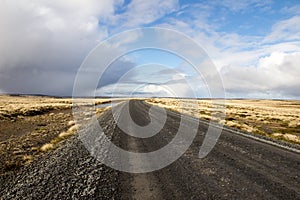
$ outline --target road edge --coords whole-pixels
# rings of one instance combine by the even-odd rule
[[[212,126],[216,128],[222,129],[235,134],[258,141],[275,146],[292,152],[299,153],[300,155],[300,145],[289,143],[282,141],[278,141],[271,138],[265,136],[259,135],[249,132],[244,131],[230,127],[224,125],[222,126],[215,122],[213,122],[206,120],[198,118],[188,115],[186,116],[189,116],[189,119],[197,121],[199,121],[199,123],[201,123]],[[167,108],[164,109],[166,109],[172,113],[178,116],[181,115],[186,115],[183,113],[177,112]],[[156,105],[150,104],[145,101],[143,102],[152,106],[160,106]]]

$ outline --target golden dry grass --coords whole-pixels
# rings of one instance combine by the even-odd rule
[[[0,95],[0,119],[21,116],[29,116],[43,113],[52,110],[68,109],[72,107],[73,103],[73,99],[69,98],[54,98],[48,97],[26,96],[18,96]],[[112,101],[109,99],[77,99],[75,100],[81,104],[94,104],[96,105]]]
[[[20,117],[31,116],[41,114],[53,110],[71,109],[74,104],[74,99],[68,98],[56,98],[48,97],[26,96],[18,96],[0,95],[0,119],[13,119],[16,117]],[[80,123],[76,123],[73,120],[68,122],[68,126],[66,131],[61,132],[57,137],[39,147],[32,147],[43,152],[45,152],[55,148],[59,142],[75,134],[80,127]],[[90,105],[98,105],[103,103],[107,103],[112,101],[112,99],[75,99],[75,104],[77,103],[83,105],[87,107],[87,113],[95,108]],[[100,108],[95,110],[98,115],[108,108]],[[28,161],[32,160],[28,157],[23,158]],[[88,118],[84,112],[83,114],[84,118]],[[54,112],[49,115],[54,115]]]
[[[69,127],[67,131],[65,131],[61,132],[58,136],[50,141],[50,142],[43,145],[41,147],[39,150],[43,152],[45,152],[53,149],[56,148],[58,143],[75,134],[76,134],[79,129],[81,125],[72,120],[73,121],[69,121],[68,124]],[[110,108],[110,106],[104,108],[100,108],[96,109],[96,112],[97,116],[100,116],[102,113]],[[83,120],[82,122],[84,122]]]
[[[183,100],[164,98],[148,99],[147,102],[166,108],[204,119],[217,121],[222,124],[249,132],[263,135],[278,139],[300,144],[300,101],[294,100],[226,100],[225,104],[226,106],[226,117],[223,121],[216,115],[212,116],[213,108],[212,100],[190,100],[184,99]]]
[[[77,123],[76,125],[74,121],[69,121],[68,125],[70,126],[68,130],[66,131],[61,132],[57,137],[53,139],[48,143],[45,144],[41,146],[40,151],[45,152],[51,150],[56,147],[58,143],[67,138],[75,134],[79,128],[79,126]]]
[[[50,110],[70,108],[72,103],[70,99],[57,99],[53,98],[37,97],[15,97],[2,95],[1,97],[0,95],[0,119],[3,118],[7,118],[21,116],[26,116],[33,115],[45,112]]]

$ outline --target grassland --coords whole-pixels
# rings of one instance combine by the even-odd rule
[[[191,103],[191,100],[183,99],[182,100],[165,98],[148,99],[147,102],[166,108],[187,114],[199,118],[209,120],[213,120],[224,125],[245,131],[273,138],[279,140],[287,141],[293,143],[300,144],[300,101],[294,100],[226,100],[225,104],[226,108],[225,110],[226,116],[223,120],[217,118],[212,115],[213,109],[213,102],[210,100],[197,100],[196,107],[194,106],[195,100]]]
[[[17,170],[24,165],[30,162],[37,157],[42,155],[46,152],[55,148],[63,141],[67,138],[75,134],[79,127],[78,122],[76,125],[72,114],[72,98],[58,98],[29,96],[18,96],[0,95],[0,176]],[[93,100],[83,99],[80,102],[100,104],[111,101],[107,99],[97,99]],[[101,114],[102,109],[97,109],[97,113]],[[87,106],[87,110],[93,109],[91,107]],[[89,118],[85,114],[83,118]]]
[[[0,119],[11,118],[26,116],[32,116],[54,110],[71,109],[73,101],[71,98],[53,98],[49,97],[27,96],[18,96],[0,95]],[[83,103],[81,102],[89,104],[94,103],[96,105],[111,101],[107,99],[97,99],[93,100],[89,99],[78,99],[78,102]]]
[[[67,138],[75,134],[80,125],[75,124],[72,112],[72,99],[68,98],[35,97],[33,96],[16,96],[0,95],[0,175],[9,172],[14,171],[46,152],[57,147],[63,141]],[[210,100],[184,100],[165,98],[146,99],[146,102],[191,115],[198,118],[216,121],[222,124],[249,132],[270,137],[278,140],[282,140],[297,144],[300,144],[300,101],[262,100],[226,100],[226,116],[224,119],[218,118],[218,115],[212,115],[213,111],[213,106]],[[92,105],[90,103],[97,105],[113,101],[112,99],[79,99],[80,104]],[[91,112],[94,108],[89,106],[85,106],[86,112],[82,114],[82,122],[85,123],[91,116]],[[96,109],[96,114],[100,115],[107,107]]]

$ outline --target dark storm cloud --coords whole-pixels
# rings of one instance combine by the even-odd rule
[[[72,92],[73,81],[77,70],[85,57],[89,52],[93,48],[103,39],[107,36],[106,30],[99,27],[99,18],[107,17],[113,14],[114,1],[98,1],[90,0],[83,2],[75,1],[60,1],[54,0],[48,1],[28,0],[20,1],[12,0],[10,1],[1,1],[0,14],[0,91],[10,93],[35,93],[57,95],[70,95]]]
[[[106,69],[101,77],[100,82],[99,80],[98,88],[100,88],[107,85],[117,83],[120,78],[121,78],[128,72],[136,66],[136,64],[130,61],[124,61],[118,60],[114,62]],[[134,76],[134,74],[131,74],[131,76]],[[129,76],[128,78],[130,78]]]

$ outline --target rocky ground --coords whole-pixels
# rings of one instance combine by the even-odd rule
[[[8,119],[4,119],[0,120],[0,157],[1,155],[0,164],[0,176],[17,171],[21,167],[29,163],[37,157],[44,153],[40,148],[45,144],[49,142],[53,139],[57,137],[60,133],[67,130],[70,125],[69,123],[72,119],[71,109],[67,109],[63,110],[55,110],[47,112],[46,113],[32,116],[19,116],[14,118]]]
[[[102,164],[92,157],[82,144],[79,139],[75,136],[68,139],[58,148],[37,159],[30,164],[21,169],[16,175],[7,177],[5,183],[2,183],[2,190],[0,196],[4,199],[22,199],[26,196],[26,199],[72,199],[87,198],[112,199],[118,195],[118,173]]]
[[[118,172],[104,165],[91,156],[77,136],[75,135],[59,143],[58,147],[55,149],[44,153],[35,158],[30,164],[23,166],[20,165],[18,169],[11,170],[1,176],[0,184],[1,186],[0,199],[22,199],[26,196],[26,199],[56,199],[60,198],[65,199],[91,198],[110,199],[116,198],[119,193],[118,190]],[[70,112],[65,111],[64,116],[65,116],[64,120],[60,120],[61,128],[68,124]],[[51,117],[48,121],[46,128],[53,131],[59,128],[59,124],[55,129],[53,125],[51,129]],[[42,116],[35,117],[35,122],[44,117],[55,116],[50,113]],[[35,140],[27,135],[28,140],[30,140],[32,144],[41,140]],[[56,121],[61,118],[58,117],[63,115],[58,112]],[[55,137],[55,133],[51,136]],[[20,136],[25,137],[26,135]]]

